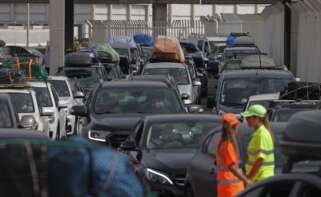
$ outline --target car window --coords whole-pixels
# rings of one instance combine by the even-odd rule
[[[149,149],[162,149],[183,148],[198,148],[203,140],[204,136],[208,134],[211,130],[217,126],[217,123],[213,122],[206,122],[197,120],[199,121],[183,121],[175,122],[167,123],[169,122],[152,124],[147,130],[146,147]]]
[[[58,96],[61,97],[69,97],[70,95],[69,89],[67,84],[66,81],[62,80],[50,80],[50,82],[57,92]]]
[[[217,133],[213,135],[208,145],[207,149],[207,153],[211,155],[215,156],[215,151],[218,141],[219,140],[221,136],[221,132],[217,132]]]
[[[178,85],[185,85],[190,84],[189,77],[186,69],[184,68],[145,68],[143,74],[146,75],[169,75],[173,77]]]
[[[129,87],[124,87],[122,88],[118,87],[116,88],[103,88],[98,91],[95,97],[94,105],[94,109],[95,113],[99,114],[112,113],[137,113],[148,114],[179,113],[184,111],[182,107],[175,91],[171,88],[159,88],[137,87],[133,88]]]
[[[40,107],[40,108],[47,107],[53,107],[53,105],[48,88],[46,87],[35,87],[33,88],[36,93],[36,95],[37,101]]]
[[[10,118],[12,118],[9,108],[8,103],[4,100],[0,100],[0,109],[1,107],[0,114],[0,128],[12,128],[13,126],[13,120]]]
[[[25,93],[10,93],[10,99],[14,108],[17,113],[34,113],[34,109],[33,100],[31,94]]]

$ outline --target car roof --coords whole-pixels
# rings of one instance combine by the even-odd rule
[[[48,80],[68,80],[68,77],[64,76],[60,76],[62,75],[58,76],[48,76]]]
[[[146,116],[144,120],[150,123],[161,122],[170,122],[185,121],[183,122],[190,121],[208,121],[219,122],[221,121],[221,117],[219,115],[207,114],[192,114],[186,113],[182,114],[168,114],[154,115]]]
[[[165,62],[159,62],[157,63],[149,63],[144,66],[144,69],[151,68],[186,68],[186,65],[181,63]]]
[[[42,81],[27,81],[26,83],[31,86],[34,87],[47,87],[47,86],[46,82]]]
[[[253,101],[268,100],[274,100],[279,98],[280,97],[280,93],[270,93],[268,94],[262,94],[254,95],[249,97],[249,101]]]
[[[102,83],[102,87],[134,87],[132,88],[139,87],[154,87],[165,88],[169,87],[167,84],[161,81],[155,81],[147,80],[145,81],[141,80],[137,81],[133,80],[119,80],[117,81],[112,81],[104,82]]]
[[[226,47],[225,49],[226,51],[241,50],[247,50],[252,49],[250,50],[254,49],[258,50],[258,48],[254,46],[235,46],[231,47]]]
[[[29,94],[34,90],[30,89],[21,89],[7,88],[1,89],[0,87],[0,93],[22,93]]]
[[[207,37],[205,38],[209,41],[224,41],[224,43],[227,39],[227,37],[225,36],[218,36],[216,37]]]
[[[222,72],[220,78],[229,79],[234,79],[253,78],[284,78],[293,79],[294,81],[294,77],[292,73],[288,71],[284,70],[280,70],[262,69],[245,69],[241,70],[229,70]]]

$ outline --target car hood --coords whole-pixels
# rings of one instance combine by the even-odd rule
[[[143,151],[143,157],[142,164],[143,162],[145,168],[149,168],[165,172],[169,174],[185,174],[187,168],[187,164],[191,161],[193,156],[197,149],[168,149],[164,150],[155,150]]]
[[[242,106],[228,106],[222,105],[220,104],[217,110],[218,112],[222,112],[227,113],[227,112],[231,113],[240,114],[242,112],[243,112],[244,107]]]
[[[134,128],[138,122],[144,115],[140,114],[109,114],[105,115],[100,115],[92,116],[91,129],[99,130],[118,131],[123,131],[127,133],[127,134],[131,132]]]

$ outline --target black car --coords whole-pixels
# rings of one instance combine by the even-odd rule
[[[204,197],[209,197],[216,196],[216,179],[215,156],[215,149],[219,139],[221,135],[221,129],[217,129],[206,137],[202,143],[201,146],[192,159],[188,168],[187,173],[185,188],[185,196]],[[251,137],[253,131],[244,124],[239,128],[240,132],[237,138],[237,142],[240,155],[241,163],[241,168],[244,169],[247,156],[247,147]],[[285,164],[285,159],[280,150],[279,146],[277,144],[275,147],[275,157],[276,173],[280,173],[283,165]],[[283,132],[286,125],[285,123],[272,123],[271,126],[274,136],[278,142],[281,137]]]
[[[193,57],[195,63],[198,68],[206,68],[206,63],[204,55],[202,52],[194,43],[186,41],[181,41],[180,44],[184,52],[184,54],[189,56]]]
[[[274,197],[283,196],[305,197],[312,196],[321,196],[321,178],[320,174],[321,164],[321,156],[320,152],[321,148],[320,132],[321,126],[320,121],[321,115],[320,111],[312,111],[310,112],[302,112],[298,113],[291,118],[279,143],[283,154],[287,156],[287,162],[283,169],[284,174],[261,181],[249,187],[237,196],[241,197],[264,196]],[[296,169],[299,164],[301,171]]]
[[[66,55],[65,63],[65,67],[60,67],[56,75],[60,75],[67,76],[70,80],[71,84],[77,87],[73,89],[79,89],[85,93],[86,95],[99,83],[110,80],[108,76],[104,66],[94,60],[88,53],[80,52],[71,53]]]
[[[159,81],[145,81],[122,80],[118,81],[105,82],[100,84],[90,93],[85,106],[73,106],[71,114],[83,117],[83,128],[81,132],[83,136],[91,140],[104,143],[109,142],[115,147],[119,146],[121,142],[125,140],[133,131],[133,129],[139,120],[145,115],[152,114],[185,113],[186,111],[182,102],[176,90],[166,83]]]
[[[258,69],[246,69],[242,70],[227,71],[220,74],[217,84],[217,87],[212,91],[217,93],[212,96],[208,96],[207,105],[210,109],[214,107],[213,111],[220,114],[226,112],[240,113],[244,108],[250,96],[259,94],[272,93],[276,93],[282,91],[288,84],[290,82],[294,81],[295,79],[292,73],[288,71],[282,70]]]
[[[166,115],[155,115],[146,117],[138,123],[133,134],[121,145],[121,149],[129,152],[138,175],[144,183],[148,183],[154,191],[156,191],[160,194],[179,196],[184,194],[184,187],[187,167],[196,151],[200,145],[204,137],[210,132],[220,126],[220,116],[209,115],[173,114],[168,114]]]

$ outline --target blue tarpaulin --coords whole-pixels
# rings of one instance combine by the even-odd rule
[[[226,41],[226,45],[229,46],[236,44],[235,43],[236,37],[234,36],[230,36],[232,35],[228,36],[227,40]]]
[[[135,35],[134,36],[134,41],[138,44],[142,45],[143,46],[152,46],[150,47],[154,46],[154,41],[153,37],[147,34],[143,33],[139,33]]]

